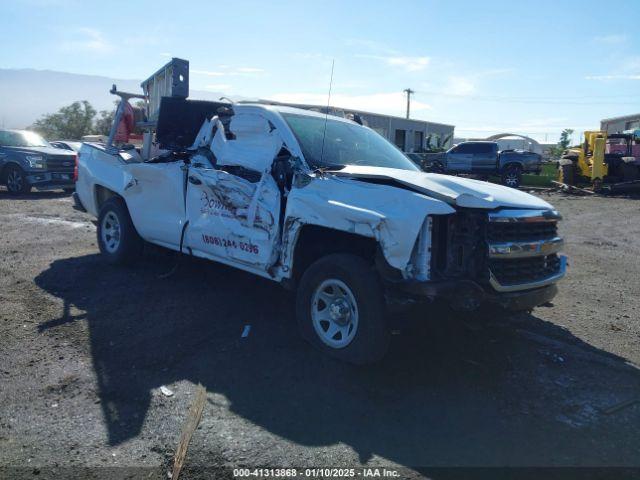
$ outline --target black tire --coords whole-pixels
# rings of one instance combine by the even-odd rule
[[[2,180],[10,194],[19,195],[28,194],[31,190],[32,186],[28,183],[26,174],[18,165],[8,165],[4,172]]]
[[[296,301],[296,314],[301,335],[318,349],[340,360],[359,365],[375,363],[383,357],[388,348],[390,334],[386,324],[386,312],[383,288],[373,266],[360,257],[349,254],[332,254],[319,259],[306,270],[299,284]],[[347,345],[338,347],[327,345],[315,328],[324,328],[314,326],[314,317],[311,311],[319,304],[314,304],[314,297],[324,283],[337,280],[343,283],[350,291],[355,301],[357,316],[357,324],[354,328],[353,337]],[[323,308],[331,308],[328,304]],[[325,332],[329,332],[329,325]],[[326,321],[327,325],[332,321]]]
[[[562,183],[572,186],[575,184],[575,177],[574,172],[575,168],[573,163],[565,163],[559,165],[560,181]]]
[[[432,173],[444,174],[445,173],[445,169],[443,164],[442,163],[438,161],[434,161],[429,170],[428,171]]]
[[[503,171],[501,177],[501,183],[506,186],[513,188],[517,188],[521,185],[522,177],[522,170],[520,166],[516,165],[508,165]]]
[[[637,181],[640,177],[640,166],[633,163],[629,163],[623,162],[620,169],[622,174],[622,182],[632,181]]]
[[[141,255],[144,242],[137,232],[133,224],[125,203],[121,198],[113,197],[105,202],[101,208],[98,220],[97,232],[98,244],[101,252],[109,263],[122,265],[132,263]]]

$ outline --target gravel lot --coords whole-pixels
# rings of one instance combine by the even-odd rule
[[[570,273],[553,304],[526,315],[480,318],[475,315],[457,316],[442,309],[419,310],[397,319],[403,327],[394,337],[390,353],[383,365],[365,369],[347,366],[322,356],[299,339],[294,321],[291,295],[266,280],[207,262],[185,258],[174,274],[164,278],[177,261],[173,255],[151,248],[134,268],[108,267],[98,254],[92,218],[71,208],[71,198],[58,192],[39,192],[17,200],[0,190],[0,476],[61,475],[165,478],[198,382],[208,390],[201,424],[193,436],[181,478],[205,477],[211,467],[310,467],[385,466],[417,478],[438,466],[640,466],[640,402],[610,413],[609,408],[640,395],[640,199],[577,197],[545,195],[565,216],[562,228],[570,258]],[[165,385],[175,393],[168,398],[159,389]],[[248,337],[241,336],[246,324],[251,326]],[[78,467],[106,467],[82,471]]]

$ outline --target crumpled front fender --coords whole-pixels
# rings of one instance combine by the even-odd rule
[[[285,218],[282,264],[290,269],[298,230],[305,224],[316,225],[376,239],[387,262],[393,267],[406,273],[418,234],[427,215],[453,214],[455,210],[444,202],[415,192],[384,185],[373,184],[331,176],[318,176],[302,187],[294,187],[288,196]]]

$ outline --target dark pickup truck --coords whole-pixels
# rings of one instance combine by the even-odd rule
[[[55,148],[37,134],[31,131],[11,130],[0,130],[0,180],[12,194],[27,194],[33,186],[40,190],[60,188],[69,191],[74,191],[74,172],[76,161],[76,153]]]
[[[457,174],[469,174],[485,176],[496,175],[500,176],[503,184],[510,187],[515,188],[520,186],[522,173],[539,173],[542,165],[542,159],[539,154],[521,150],[506,150],[500,151],[497,143],[488,141],[471,141],[458,144],[445,152],[426,155],[422,163],[423,169],[433,172]]]

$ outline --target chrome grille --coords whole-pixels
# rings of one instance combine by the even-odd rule
[[[486,235],[489,253],[488,262],[490,281],[494,288],[499,291],[521,290],[553,283],[564,275],[566,263],[564,259],[558,252],[563,247],[563,240],[558,237],[557,221],[561,218],[557,212],[550,210],[503,210],[489,213]]]
[[[73,173],[75,164],[75,155],[47,155],[46,159],[47,169],[48,171],[52,172]]]
[[[531,222],[527,223],[513,222],[512,223],[502,222],[498,223],[494,222],[489,223],[487,231],[487,238],[489,242],[503,242],[516,241],[537,240],[553,238],[557,235],[557,223],[546,221],[544,222]]]
[[[555,274],[560,270],[560,258],[557,253],[544,256],[525,258],[498,260],[492,260],[490,263],[491,272],[496,280],[502,285],[511,285],[529,282],[537,282]]]

